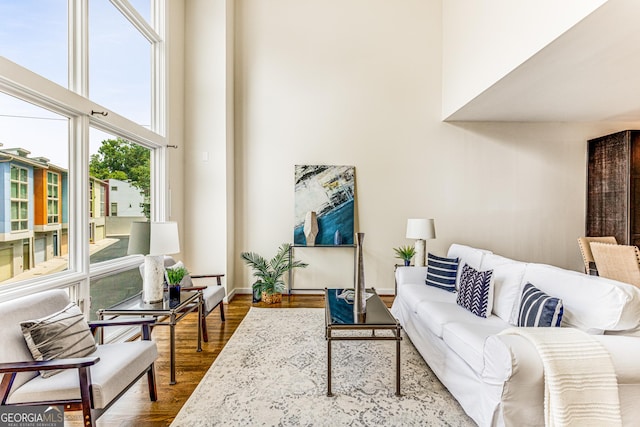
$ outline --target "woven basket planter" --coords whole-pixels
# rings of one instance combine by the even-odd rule
[[[282,300],[282,294],[280,293],[267,294],[266,292],[262,292],[262,302],[269,304],[280,303]]]

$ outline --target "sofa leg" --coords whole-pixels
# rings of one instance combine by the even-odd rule
[[[224,305],[222,301],[221,300],[220,305],[219,303],[220,309],[221,321],[225,322]]]

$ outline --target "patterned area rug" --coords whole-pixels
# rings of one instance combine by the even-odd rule
[[[176,427],[213,426],[469,426],[475,425],[431,371],[405,335],[401,345],[401,397],[395,397],[395,341],[333,341],[332,346],[333,368],[332,385],[333,397],[326,397],[326,341],[324,337],[324,309],[298,308],[252,308],[249,312],[171,425]]]

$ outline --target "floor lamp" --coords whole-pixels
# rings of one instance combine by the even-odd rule
[[[143,296],[144,303],[155,303],[163,300],[164,286],[164,256],[180,252],[177,222],[132,222],[127,254],[144,254]]]
[[[425,266],[426,243],[426,239],[436,239],[434,219],[421,219],[408,219],[407,224],[406,237],[412,239],[416,239],[415,246],[415,266]]]

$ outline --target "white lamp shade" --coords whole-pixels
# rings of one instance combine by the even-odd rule
[[[155,256],[173,254],[180,252],[178,229],[177,222],[152,222],[151,225],[150,232],[149,255]]]
[[[176,222],[132,222],[128,248],[128,254],[138,254],[155,256],[173,254],[180,252],[178,229]]]
[[[150,229],[150,222],[133,222],[131,225],[127,254],[131,255],[138,254],[146,255],[149,253]]]
[[[436,237],[434,219],[408,219],[407,221],[406,238],[427,240],[425,239],[433,239]]]

